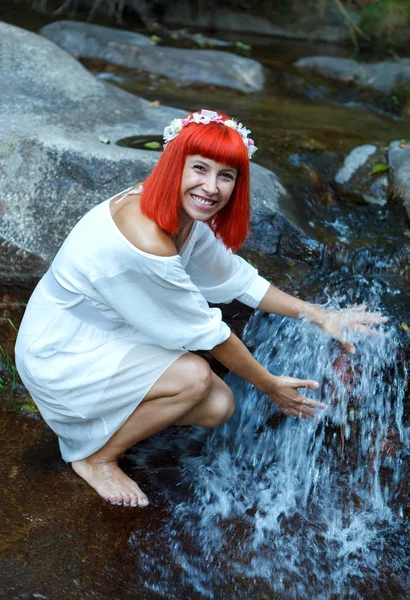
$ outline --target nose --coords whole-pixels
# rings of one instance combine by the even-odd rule
[[[213,173],[207,173],[205,178],[202,184],[202,187],[205,193],[209,195],[213,195],[217,194],[218,190],[217,181],[217,175]]]

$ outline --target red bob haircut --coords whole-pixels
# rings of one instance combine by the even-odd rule
[[[171,234],[177,233],[179,227],[180,193],[182,176],[187,156],[198,155],[237,169],[238,174],[233,192],[227,205],[222,209],[207,223],[217,237],[221,239],[226,247],[236,250],[241,246],[249,230],[250,206],[250,172],[248,152],[241,136],[237,131],[220,123],[212,122],[207,125],[192,123],[184,127],[177,137],[167,143],[166,147],[153,171],[145,181],[141,198],[141,210],[164,230]],[[230,118],[222,114],[225,121]]]

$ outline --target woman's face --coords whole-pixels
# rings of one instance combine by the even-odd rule
[[[227,204],[234,189],[237,177],[237,170],[229,166],[198,155],[192,156],[186,158],[185,166],[183,172],[181,184],[181,209],[183,220],[187,221],[194,220],[206,221],[212,217]]]

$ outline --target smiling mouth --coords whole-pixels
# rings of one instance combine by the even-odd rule
[[[216,203],[216,201],[211,200],[207,200],[201,197],[191,194],[191,197],[195,205],[203,209],[209,209],[213,207]]]

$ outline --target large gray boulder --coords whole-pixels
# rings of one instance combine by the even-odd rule
[[[168,79],[196,84],[206,84],[220,86],[247,92],[260,91],[264,84],[264,76],[262,66],[257,61],[233,54],[216,50],[195,50],[166,47],[153,45],[149,38],[132,32],[115,30],[105,27],[72,21],[59,21],[46,26],[40,31],[43,35],[76,57],[97,59],[131,68],[136,68],[151,74],[168,77]]]
[[[159,136],[171,119],[182,115],[181,111],[167,107],[154,108],[146,101],[96,79],[68,54],[41,36],[6,24],[0,24],[0,36],[2,107],[0,115],[0,244],[7,255],[7,264],[0,263],[0,271],[24,280],[29,273],[36,277],[46,269],[68,232],[83,214],[93,206],[147,176],[159,157],[159,153],[117,146],[116,142],[125,137],[140,136]],[[252,168],[252,233],[247,244],[258,252],[279,252],[302,258],[306,255],[305,240],[309,250],[319,246],[304,235],[288,196],[273,173],[254,164]]]
[[[355,84],[358,86],[371,89],[378,93],[385,95],[390,95],[400,86],[409,84],[410,80],[410,59],[399,59],[395,61],[388,61],[373,63],[360,63],[356,60],[329,56],[313,56],[300,59],[294,64],[302,70],[312,72],[327,78],[343,83]]]
[[[0,80],[2,105],[0,115],[0,236],[17,247],[50,261],[67,233],[81,215],[98,202],[137,181],[144,179],[155,163],[156,157],[151,152],[120,147],[114,143],[121,138],[140,135],[159,136],[171,119],[181,115],[181,111],[167,107],[150,108],[149,103],[113,86],[96,80],[90,73],[68,54],[41,36],[3,23],[0,27],[0,54],[2,58]]]

